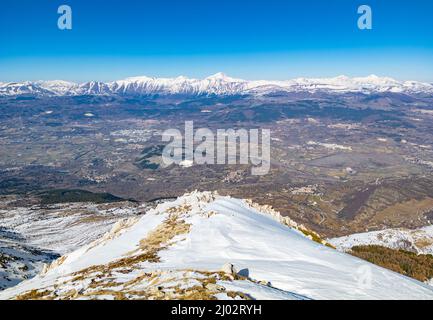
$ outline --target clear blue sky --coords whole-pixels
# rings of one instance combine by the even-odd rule
[[[77,81],[96,80],[106,81],[137,75],[202,77],[221,71],[235,77],[250,79],[285,79],[302,76],[309,77],[335,76],[342,74],[357,76],[372,74],[392,76],[398,79],[411,79],[433,82],[433,1],[428,0],[265,0],[89,0],[0,0],[0,81],[12,81],[46,79],[61,79]],[[357,28],[357,6],[368,3],[373,9],[373,31],[362,31]],[[73,31],[62,31],[57,28],[57,7],[62,4],[71,5],[73,12]]]

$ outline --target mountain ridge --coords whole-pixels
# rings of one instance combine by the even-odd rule
[[[121,220],[103,237],[56,260],[38,276],[0,293],[0,299],[297,299],[433,299],[433,288],[417,281],[376,266],[313,241],[297,229],[298,225],[267,206],[260,206],[246,200],[224,197],[212,192],[193,192],[180,197],[176,201],[162,203],[142,216]]]
[[[22,95],[47,96],[114,95],[219,95],[223,96],[230,95],[264,95],[279,92],[302,92],[357,93],[400,93],[415,94],[422,93],[433,94],[433,84],[416,81],[400,81],[387,77],[379,77],[375,75],[370,75],[366,77],[355,77],[339,76],[332,78],[297,78],[289,80],[247,80],[232,78],[220,72],[203,79],[188,78],[183,76],[172,78],[155,78],[144,76],[133,77],[109,82],[93,81],[78,83],[60,80],[46,81],[0,82],[0,96],[17,96]]]

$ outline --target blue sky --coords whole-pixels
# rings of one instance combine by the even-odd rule
[[[46,79],[62,79],[76,81],[99,80],[105,81],[138,75],[203,77],[221,71],[233,76],[248,79],[286,79],[296,77],[316,77],[341,75],[360,76],[372,74],[391,76],[398,79],[411,79],[433,82],[433,1],[429,0],[284,0],[122,0],[0,0],[0,81],[13,81]],[[57,7],[63,4],[71,5],[73,12],[73,30],[63,32],[57,28]],[[369,4],[373,11],[373,30],[362,31],[357,28],[357,7],[362,4]]]

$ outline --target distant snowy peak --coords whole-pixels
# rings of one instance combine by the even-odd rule
[[[187,95],[233,95],[237,94],[254,95],[260,95],[278,92],[320,92],[339,93],[352,92],[375,93],[386,92],[414,94],[419,93],[433,94],[433,84],[414,81],[400,81],[387,77],[370,76],[350,78],[346,76],[340,76],[332,78],[298,78],[290,80],[280,81],[259,80],[249,81],[230,77],[221,72],[203,79],[197,79],[181,76],[174,78],[152,78],[144,76],[138,77],[133,77],[107,83],[94,81],[80,84],[60,80],[52,81],[43,81],[16,83],[0,83],[0,95],[5,96],[25,95],[48,96],[106,95],[172,95],[176,94]]]
[[[182,76],[174,78],[160,78],[138,77],[129,78],[113,82],[108,84],[111,89],[112,93],[119,94],[175,94],[198,95],[207,95],[211,94],[224,95],[240,94],[245,92],[247,88],[247,81],[238,79],[231,78],[222,73],[218,73],[204,79],[193,79]]]
[[[9,96],[30,95],[51,95],[54,93],[50,90],[48,90],[36,83],[28,82],[21,83],[4,83],[0,85],[0,96]]]

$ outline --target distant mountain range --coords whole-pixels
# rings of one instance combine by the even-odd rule
[[[48,96],[113,95],[221,95],[262,95],[289,92],[312,92],[345,93],[349,92],[372,93],[380,93],[433,94],[433,84],[414,81],[400,81],[387,77],[370,76],[350,78],[346,76],[340,76],[332,78],[299,78],[281,81],[257,80],[251,81],[232,78],[222,73],[218,73],[204,79],[194,79],[181,76],[176,78],[166,78],[134,77],[106,83],[94,81],[83,83],[76,83],[59,80],[47,81],[0,83],[0,96]]]

